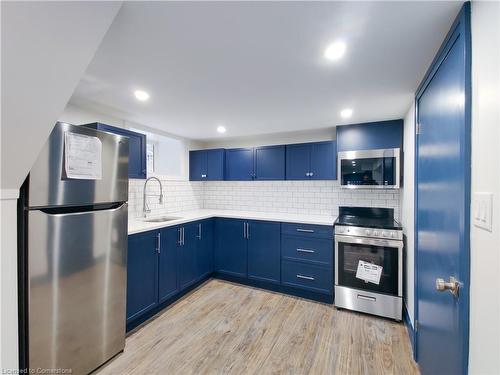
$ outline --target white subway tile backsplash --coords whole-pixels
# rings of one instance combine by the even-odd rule
[[[148,197],[148,204],[151,210],[150,215],[164,215],[186,210],[207,209],[221,209],[303,214],[322,215],[338,215],[338,207],[343,205],[354,206],[385,207],[395,208],[395,216],[399,219],[399,191],[361,190],[349,190],[341,189],[337,181],[215,181],[199,182],[162,180],[164,199],[162,204],[158,204],[158,197]],[[129,187],[129,213],[131,217],[140,217],[142,213],[142,203],[144,180],[130,180]],[[148,183],[148,194],[159,194],[159,186],[154,180]]]

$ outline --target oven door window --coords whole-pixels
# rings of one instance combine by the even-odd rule
[[[384,247],[362,244],[355,244],[340,242],[338,244],[338,265],[337,269],[338,275],[338,284],[341,286],[394,295],[398,295],[398,249],[391,247]],[[379,284],[365,281],[356,277],[359,261],[362,261],[375,264],[382,267],[382,271]]]
[[[395,185],[396,175],[396,157],[376,157],[374,158],[343,159],[341,161],[341,185],[376,185],[391,186]]]

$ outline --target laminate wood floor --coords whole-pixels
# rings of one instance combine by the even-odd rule
[[[115,374],[352,374],[419,374],[418,369],[412,358],[410,345],[405,326],[392,321],[346,311],[339,311],[330,305],[315,302],[218,280],[210,280],[162,312],[153,320],[138,329],[127,337],[125,351],[96,373],[100,375]]]

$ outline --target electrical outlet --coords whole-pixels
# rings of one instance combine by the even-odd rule
[[[493,197],[492,193],[484,192],[486,193],[474,193],[473,206],[473,224],[477,227],[487,230],[491,232],[492,230],[492,223]]]

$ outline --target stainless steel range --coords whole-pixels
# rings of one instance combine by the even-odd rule
[[[390,318],[400,321],[402,317],[402,290],[403,234],[401,225],[394,218],[394,210],[386,208],[340,207],[339,216],[335,224],[335,307],[348,309]]]

